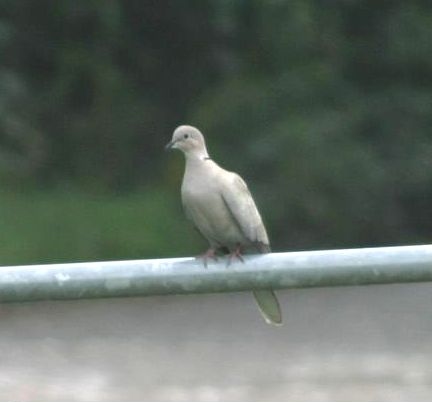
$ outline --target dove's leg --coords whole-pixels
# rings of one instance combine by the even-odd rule
[[[227,266],[229,266],[233,260],[233,259],[237,259],[241,261],[242,262],[244,262],[244,260],[242,256],[242,249],[241,244],[237,244],[236,248],[231,252],[228,256]]]
[[[197,258],[202,259],[204,265],[206,269],[207,267],[209,258],[214,260],[217,261],[216,249],[214,248],[209,248],[206,252],[198,256]]]

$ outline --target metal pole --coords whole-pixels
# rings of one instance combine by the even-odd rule
[[[191,258],[184,258],[60,264],[0,267],[0,302],[18,302],[38,300],[95,298],[158,295],[241,291],[255,289],[303,288],[308,287],[341,286],[417,282],[432,281],[432,245],[315,251],[277,253],[247,256],[244,263],[236,261],[227,267],[226,258],[220,258],[218,262],[209,261],[208,268],[204,267],[202,261]]]

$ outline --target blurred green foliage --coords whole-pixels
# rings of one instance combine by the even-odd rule
[[[316,0],[273,1],[253,0],[189,0],[169,2],[98,0],[1,0],[0,9],[0,127],[1,233],[0,264],[73,260],[158,257],[197,253],[205,246],[183,218],[178,196],[183,166],[180,155],[164,155],[163,148],[175,127],[183,122],[199,126],[206,135],[211,155],[224,167],[237,171],[248,181],[265,218],[275,250],[383,245],[430,242],[432,230],[432,105],[432,3],[428,1]]]
[[[2,264],[29,263],[40,263],[116,259],[160,258],[161,255],[173,257],[194,254],[194,249],[191,245],[191,241],[200,242],[198,235],[192,236],[184,222],[180,207],[174,204],[173,200],[160,191],[137,193],[115,197],[107,195],[91,195],[74,191],[73,193],[57,191],[55,193],[39,192],[27,194],[5,193],[0,194],[0,202],[2,206],[1,257]]]

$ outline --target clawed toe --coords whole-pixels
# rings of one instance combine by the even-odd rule
[[[215,249],[209,248],[206,252],[201,255],[195,258],[202,259],[203,261],[204,267],[207,268],[208,264],[208,260],[211,259],[215,261],[217,261],[218,258],[217,257]]]
[[[234,259],[237,259],[244,263],[244,259],[242,255],[242,250],[240,245],[239,245],[228,255],[227,266],[231,266],[230,265]]]

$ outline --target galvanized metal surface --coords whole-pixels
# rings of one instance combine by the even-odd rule
[[[201,261],[193,258],[162,259],[22,266],[0,267],[0,302],[15,302],[56,299],[75,299],[175,294],[225,292],[272,288],[292,288],[359,285],[432,281],[432,245],[412,246],[278,253],[250,256],[246,256],[244,263],[237,261],[227,266],[225,257],[216,262],[211,261],[205,269]]]

